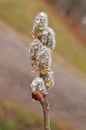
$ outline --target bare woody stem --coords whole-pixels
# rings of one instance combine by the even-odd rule
[[[42,102],[40,102],[43,110],[44,122],[44,130],[51,130],[50,123],[50,118],[49,114],[50,110],[50,106],[47,98],[47,95],[44,96],[44,101]],[[40,73],[40,77],[43,78],[44,82],[45,81],[46,73],[45,75],[41,75]]]
[[[51,130],[50,125],[50,119],[49,114],[50,108],[49,104],[47,100],[47,99],[46,95],[44,98],[44,102],[41,103],[43,111],[44,121],[44,130]]]

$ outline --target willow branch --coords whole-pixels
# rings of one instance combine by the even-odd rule
[[[49,114],[50,108],[46,95],[44,98],[44,102],[41,103],[43,111],[44,121],[44,130],[51,130],[50,125],[50,119]]]

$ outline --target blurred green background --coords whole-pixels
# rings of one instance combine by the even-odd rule
[[[15,102],[13,102],[5,98],[4,100],[0,98],[0,130],[43,130],[43,120],[42,116],[37,113],[36,113],[30,109],[28,109],[20,104]],[[51,124],[51,128],[55,130],[62,130],[59,126],[52,122]]]
[[[28,38],[29,39],[31,37],[30,34],[34,21],[35,16],[41,11],[43,11],[47,13],[49,18],[49,26],[53,28],[56,34],[56,48],[55,50],[57,62],[58,63],[57,55],[58,57],[58,55],[64,59],[70,64],[71,64],[82,71],[82,73],[86,74],[86,47],[82,42],[84,41],[80,41],[78,37],[75,36],[69,28],[59,17],[57,12],[55,12],[51,6],[51,5],[42,0],[0,0],[0,19],[6,22],[10,25],[15,29],[21,33],[25,34]],[[43,120],[41,116],[32,112],[32,111],[22,107],[16,103],[13,103],[7,99],[6,100],[0,99],[0,130],[29,130],[27,129],[34,130],[42,130],[43,126]],[[51,126],[52,128],[52,130],[62,130],[63,128],[57,127],[60,126],[52,122]],[[66,130],[66,128],[65,127],[64,130]]]
[[[56,14],[56,12],[51,9],[51,6],[50,6],[42,0],[35,0],[37,1],[31,0],[32,1],[24,0],[0,0],[0,18],[4,20],[14,27],[16,29],[24,33],[29,36],[30,36],[30,32],[32,28],[34,21],[35,16],[41,11],[43,11],[47,13],[49,17],[49,25],[55,30],[56,36],[56,53],[57,53],[64,58],[69,62],[77,67],[86,74],[86,50],[85,46],[83,46],[81,41],[73,35],[69,28],[59,19],[58,14]]]

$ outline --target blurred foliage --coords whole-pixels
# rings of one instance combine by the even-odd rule
[[[8,100],[7,99],[3,101],[3,100],[0,99],[0,130],[43,130],[43,121],[41,117],[42,116],[35,113],[30,110],[28,110],[22,106],[16,103],[14,103]],[[52,129],[57,130],[61,130],[56,124],[52,124]]]
[[[56,52],[58,52],[58,53],[72,64],[73,64],[83,71],[85,74],[86,72],[86,49],[82,44],[82,42],[77,39],[71,32],[65,24],[63,24],[56,13],[52,10],[51,6],[50,6],[42,0],[30,0],[32,1],[24,0],[0,0],[0,18],[4,20],[14,27],[14,28],[19,30],[24,33],[30,36],[30,32],[32,28],[35,16],[36,16],[38,12],[43,11],[44,11],[48,14],[49,18],[49,25],[55,30],[56,34],[56,42],[57,40],[56,48]]]

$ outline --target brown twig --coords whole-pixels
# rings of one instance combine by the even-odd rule
[[[44,121],[44,130],[51,130],[50,125],[50,119],[49,114],[50,110],[50,106],[46,96],[44,97],[44,101],[41,103],[43,111]]]
[[[47,95],[44,96],[44,100],[45,101],[41,102],[42,109],[43,109],[44,123],[44,130],[51,130],[50,123],[50,118],[49,114],[50,110],[50,106],[47,98]],[[45,82],[46,74],[42,75],[43,74],[38,75],[42,78],[43,78],[43,79]],[[46,84],[45,83],[45,85],[46,85]]]

